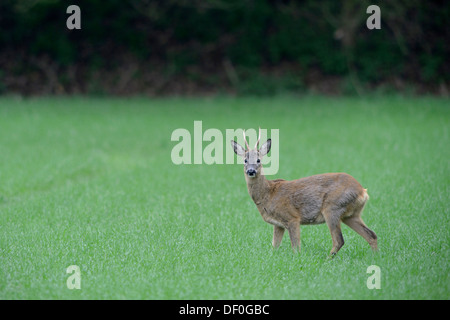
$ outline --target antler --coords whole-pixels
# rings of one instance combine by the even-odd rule
[[[245,130],[243,130],[243,136],[246,146],[247,150],[250,150],[246,137]]]
[[[261,129],[259,126],[259,130],[258,139],[255,145],[255,150],[258,146],[261,138]]]

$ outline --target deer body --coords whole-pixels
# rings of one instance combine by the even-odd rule
[[[344,244],[340,223],[343,222],[363,237],[373,249],[377,249],[377,235],[365,225],[360,216],[365,204],[369,197],[366,190],[351,176],[345,173],[331,173],[321,174],[290,181],[281,179],[267,180],[263,173],[260,158],[270,151],[271,141],[270,139],[258,150],[250,150],[247,143],[247,151],[233,140],[232,145],[236,153],[245,158],[244,172],[249,194],[256,205],[263,219],[274,226],[273,239],[273,247],[278,249],[285,231],[288,230],[292,248],[297,252],[300,248],[300,225],[327,223],[332,237],[333,247],[330,253],[333,257]]]

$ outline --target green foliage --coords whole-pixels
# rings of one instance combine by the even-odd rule
[[[238,94],[243,95],[270,96],[281,94],[288,92],[303,92],[305,87],[301,80],[301,76],[293,73],[288,73],[281,75],[274,75],[257,72],[251,68],[240,68],[240,83],[238,86]]]
[[[174,67],[179,74],[183,74],[189,67],[194,66],[206,76],[197,81],[201,83],[212,71],[224,74],[222,64],[224,60],[229,60],[235,68],[244,68],[259,72],[262,68],[275,67],[287,62],[295,64],[305,78],[309,71],[318,72],[324,76],[345,78],[349,73],[357,73],[357,80],[369,84],[377,84],[395,79],[428,84],[448,82],[450,72],[448,60],[449,55],[447,19],[450,8],[449,4],[429,2],[425,5],[417,1],[380,1],[382,30],[368,30],[365,25],[367,1],[350,0],[342,2],[332,0],[316,1],[263,0],[253,1],[230,0],[190,1],[179,0],[161,1],[101,1],[81,0],[76,2],[82,13],[82,30],[70,31],[65,28],[67,6],[74,3],[67,0],[42,1],[26,0],[10,1],[0,3],[0,46],[11,54],[0,61],[0,67],[8,72],[10,64],[34,64],[27,59],[10,61],[15,52],[34,58],[48,57],[63,69],[74,64],[79,71],[96,64],[98,59],[108,61],[104,65],[126,64],[122,58],[124,54],[132,53],[142,64],[149,60]],[[90,82],[89,73],[78,72],[85,82]],[[248,89],[234,87],[237,92],[244,92]],[[242,85],[251,87],[256,83],[250,78],[251,83]],[[303,77],[299,82],[306,82]]]

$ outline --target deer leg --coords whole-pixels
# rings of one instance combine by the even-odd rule
[[[324,214],[324,217],[327,224],[329,228],[331,234],[333,246],[330,252],[330,256],[333,258],[344,244],[344,239],[341,231],[340,222],[340,215],[335,212],[332,212],[332,214]]]
[[[285,230],[283,227],[276,226],[274,225],[273,235],[273,239],[272,244],[273,244],[273,248],[276,249],[280,246]]]
[[[377,249],[377,235],[371,230],[367,227],[359,216],[353,216],[342,220],[342,221],[360,235],[368,242],[372,249],[372,250],[376,251]]]
[[[287,227],[288,230],[291,242],[291,246],[295,254],[296,253],[300,251],[300,223],[297,221],[294,222],[289,224],[288,229]]]

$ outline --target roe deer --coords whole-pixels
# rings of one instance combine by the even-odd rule
[[[254,149],[250,150],[244,131],[245,149],[235,141],[231,140],[231,144],[236,154],[244,158],[244,173],[249,193],[264,220],[274,226],[272,243],[275,250],[280,244],[286,228],[290,237],[292,249],[296,252],[300,250],[300,225],[327,223],[331,234],[333,246],[330,253],[332,258],[340,249],[344,243],[340,225],[341,221],[350,227],[365,239],[373,250],[377,250],[377,235],[365,225],[361,218],[361,214],[368,199],[367,189],[363,188],[358,181],[348,174],[344,173],[326,173],[289,181],[281,179],[267,180],[262,171],[261,158],[269,152],[271,147],[271,138],[258,149],[261,131]]]

